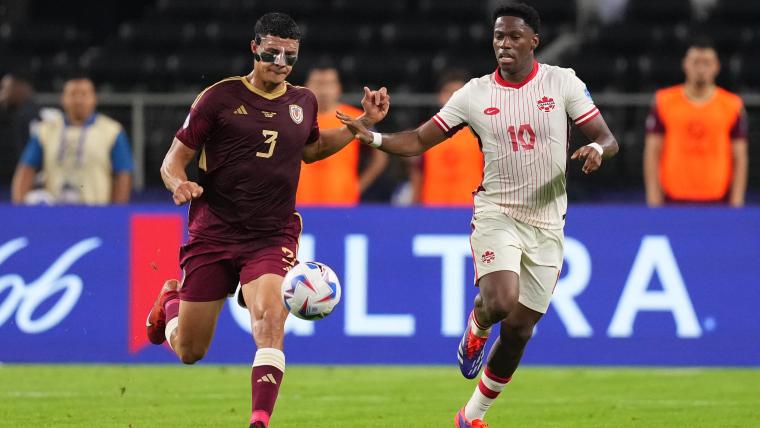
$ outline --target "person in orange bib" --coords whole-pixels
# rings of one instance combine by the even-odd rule
[[[472,194],[482,182],[483,156],[479,148],[479,142],[468,126],[459,131],[447,141],[425,152],[417,158],[410,172],[410,182],[412,186],[414,202],[429,206],[471,206],[473,201]],[[449,70],[441,75],[438,84],[438,100],[440,106],[444,106],[454,92],[463,87],[469,79],[468,74],[460,70]]]
[[[747,117],[741,97],[717,86],[715,80],[720,68],[717,52],[712,45],[705,41],[699,41],[691,44],[683,60],[683,67],[686,78],[685,83],[657,91],[651,112],[646,121],[647,132],[644,153],[644,170],[647,204],[651,206],[660,206],[668,202],[705,203],[727,203],[735,207],[744,206],[748,169]]]
[[[302,164],[299,184],[296,196],[296,204],[302,206],[353,206],[359,204],[361,194],[380,176],[388,162],[388,155],[375,149],[369,152],[371,157],[363,170],[359,173],[360,153],[361,144],[355,139],[341,151],[330,157],[311,164]],[[310,70],[305,85],[316,95],[318,106],[317,122],[321,130],[339,128],[344,125],[335,117],[336,109],[353,116],[362,114],[362,110],[350,105],[340,103],[342,89],[337,69],[329,65],[321,65]]]

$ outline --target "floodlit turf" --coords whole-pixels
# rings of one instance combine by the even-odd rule
[[[93,427],[245,427],[249,413],[249,368],[237,366],[76,366],[0,365],[0,426],[17,427],[66,426]],[[495,427],[760,427],[760,370],[556,368],[522,368],[494,406],[486,419]],[[274,427],[334,428],[339,427],[452,427],[454,413],[467,400],[476,382],[463,380],[455,367],[325,367],[289,366],[273,422]]]

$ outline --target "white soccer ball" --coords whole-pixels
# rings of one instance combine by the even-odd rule
[[[290,313],[299,318],[306,320],[320,320],[330,314],[341,298],[341,288],[336,274],[326,265],[316,262],[301,262],[289,270],[282,283],[282,293],[283,303]]]

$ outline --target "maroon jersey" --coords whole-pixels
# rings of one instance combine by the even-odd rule
[[[203,195],[191,203],[189,215],[189,236],[219,241],[243,241],[276,235],[291,221],[295,208],[295,200],[304,146],[319,140],[316,98],[309,89],[285,84],[283,90],[276,93],[266,93],[253,87],[245,77],[231,77],[210,86],[197,97],[183,126],[176,134],[176,138],[191,149],[200,150],[199,164],[200,174],[199,184],[205,189]]]

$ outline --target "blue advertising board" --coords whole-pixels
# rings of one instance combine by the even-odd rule
[[[760,286],[753,268],[760,258],[760,209],[672,208],[655,210],[624,206],[572,206],[567,218],[564,268],[549,311],[539,325],[524,358],[525,363],[544,364],[663,365],[760,365]],[[176,252],[183,235],[186,210],[155,206],[92,208],[23,208],[0,205],[0,362],[167,362],[177,360],[167,348],[149,345],[141,328],[162,279],[178,275]],[[454,364],[457,344],[475,295],[469,233],[470,211],[462,209],[363,207],[348,209],[303,209],[305,225],[298,258],[325,262],[337,272],[343,287],[343,300],[329,317],[317,322],[288,319],[286,349],[289,363]],[[214,341],[205,362],[250,363],[254,350],[247,311],[229,303],[221,314]]]

